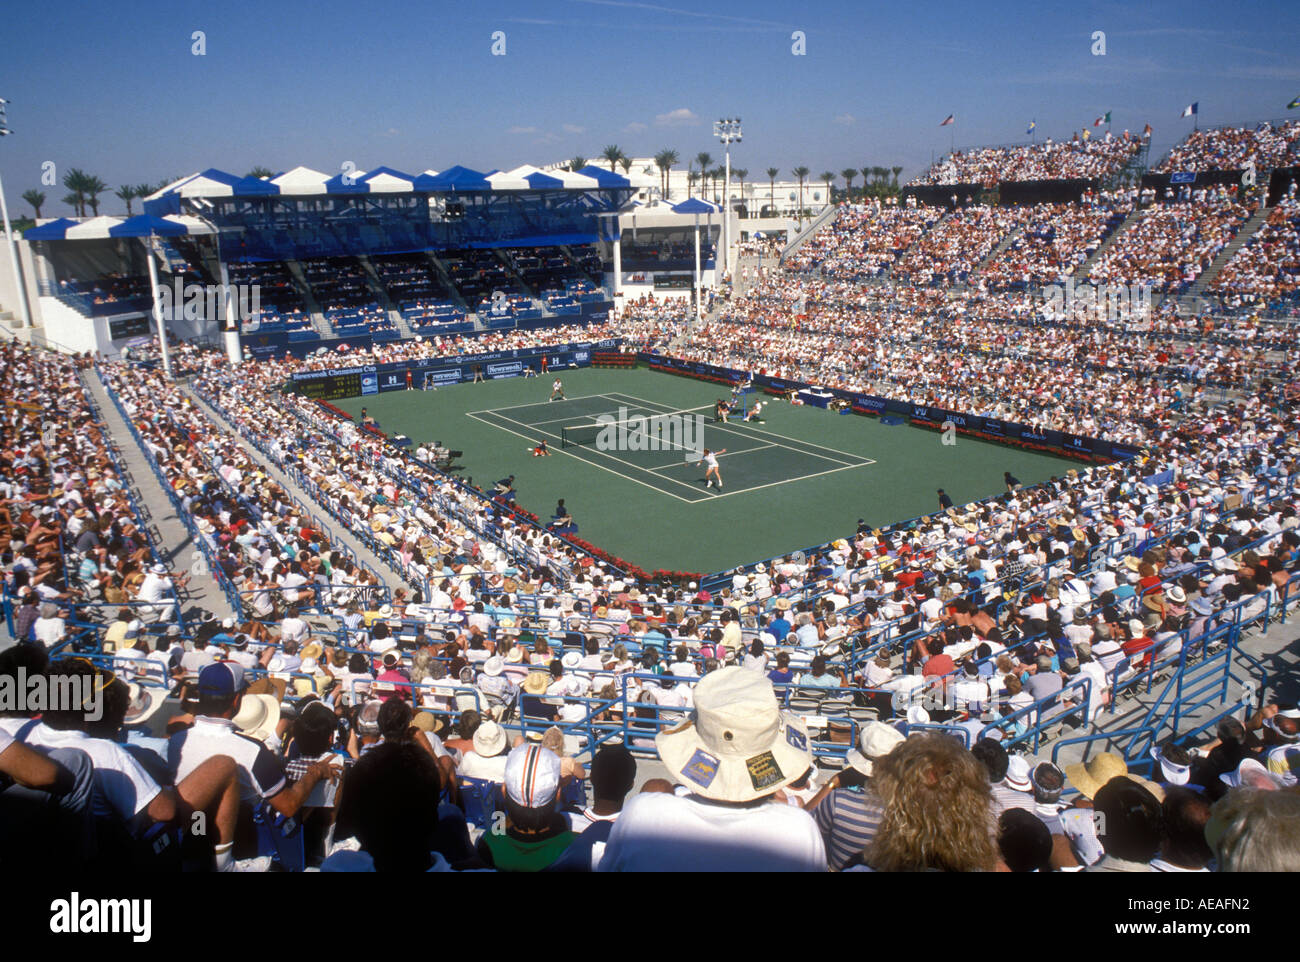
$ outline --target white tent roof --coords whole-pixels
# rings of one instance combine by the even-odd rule
[[[272,179],[270,183],[279,188],[282,195],[298,195],[325,194],[327,190],[326,184],[329,179],[328,175],[304,166],[299,166]]]

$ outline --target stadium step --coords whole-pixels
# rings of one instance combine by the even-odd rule
[[[388,580],[389,575],[400,585],[388,564],[368,549],[318,501],[257,449],[250,444],[241,442],[241,446],[247,455],[264,469],[270,478],[308,507],[315,505],[320,509],[320,517],[328,521],[322,525],[331,541],[344,545],[355,558],[365,563]],[[234,436],[238,437],[238,430],[220,414],[186,385],[180,385],[181,391],[188,396],[209,420]]]
[[[1011,230],[971,272],[971,277],[976,278],[999,256],[1013,244],[1017,239],[1023,235],[1025,229],[1022,225]]]
[[[466,316],[474,316],[475,310],[465,301],[442,261],[431,251],[425,251],[425,255],[454,303],[466,312]]]
[[[184,523],[177,515],[170,499],[149,464],[143,451],[94,371],[84,371],[80,376],[83,385],[95,404],[122,458],[128,477],[120,479],[133,488],[142,506],[146,506],[151,512],[150,532],[154,534],[159,555],[174,573],[190,575],[188,594],[182,605],[182,613],[188,623],[203,611],[211,611],[219,618],[235,616],[225,595],[208,569],[201,552]]]
[[[1141,220],[1146,208],[1138,208],[1130,212],[1125,218],[1076,270],[1073,276],[1076,283],[1082,283],[1086,281],[1093,266],[1117,240],[1122,235]]]
[[[1269,208],[1261,205],[1241,227],[1232,239],[1219,253],[1211,263],[1196,279],[1183,295],[1188,298],[1197,298],[1209,287],[1232,258],[1264,224],[1267,219]]]
[[[829,204],[815,216],[804,229],[788,242],[785,248],[781,251],[780,258],[783,259],[794,252],[835,216],[838,208],[833,204]]]

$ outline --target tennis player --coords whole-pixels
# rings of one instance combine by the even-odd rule
[[[553,382],[552,391],[547,401],[554,401],[558,396],[560,400],[566,400],[564,393],[561,379],[557,377]]]
[[[756,402],[745,416],[743,420],[747,422],[755,420],[762,421],[761,414],[763,403],[762,401]]]
[[[727,449],[719,449],[716,453],[706,448],[701,459],[697,464],[706,464],[706,488],[712,487],[713,482],[710,478],[716,478],[718,489],[723,488],[717,456],[725,453]]]
[[[546,456],[550,456],[551,453],[549,449],[548,444],[545,438],[539,440],[538,444],[531,449],[533,457]]]

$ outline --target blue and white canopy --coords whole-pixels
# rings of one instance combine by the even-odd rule
[[[671,207],[673,213],[686,214],[715,214],[721,211],[721,206],[704,201],[697,198],[690,198]]]
[[[181,214],[162,217],[141,214],[130,218],[102,216],[83,221],[61,218],[28,230],[23,235],[23,239],[30,241],[79,240],[155,236],[211,235],[214,229],[198,218]]]
[[[383,165],[372,169],[332,175],[301,166],[268,178],[242,177],[212,168],[181,178],[144,199],[151,202],[167,197],[192,198],[251,198],[273,196],[295,197],[330,195],[426,193],[486,191],[597,190],[631,189],[631,182],[620,174],[591,165],[577,172],[562,170],[545,171],[527,164],[510,171],[482,172],[458,165],[441,171],[427,170],[415,176]]]

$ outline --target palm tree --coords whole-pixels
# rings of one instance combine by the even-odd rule
[[[831,203],[833,191],[832,183],[835,177],[834,173],[830,171],[825,171],[821,173],[820,178],[825,184],[827,189],[827,204]]]
[[[805,178],[809,175],[810,169],[806,166],[801,165],[792,171],[799,181],[799,198],[798,221],[801,228],[802,219],[804,211],[803,206],[803,190]]]
[[[893,186],[896,190],[898,186],[898,178],[904,168],[900,165],[891,167],[891,169],[893,176]]]
[[[82,216],[81,212],[84,201],[83,198],[75,193],[68,193],[60,202],[71,208],[74,216]]]
[[[770,184],[770,205],[773,209],[775,207],[774,198],[774,184],[776,176],[779,174],[779,168],[771,167],[766,170],[766,174],[768,175]]]
[[[66,204],[70,198],[76,198],[71,202],[75,215],[79,217],[85,217],[87,186],[91,178],[83,171],[77,168],[70,168],[63,178],[63,186],[71,192],[64,200]]]
[[[738,189],[743,203],[744,197],[743,187],[745,179],[749,173],[747,169],[738,167],[732,169],[732,174],[736,179],[738,183]]]
[[[629,174],[632,166],[632,160],[625,156],[619,158],[619,164],[623,169],[625,175]]]
[[[87,202],[91,207],[93,216],[99,216],[98,212],[99,194],[108,190],[108,185],[98,177],[91,175],[85,182],[85,191]]]
[[[623,158],[623,153],[620,147],[611,144],[606,146],[603,151],[601,157],[609,163],[611,172],[614,172],[616,164]]]
[[[572,158],[569,162],[569,170],[572,172],[576,172],[587,166],[587,159],[579,155]]]
[[[155,188],[147,183],[141,183],[133,188],[135,196],[143,201],[147,197],[155,192]]]
[[[671,169],[680,160],[677,151],[669,148],[665,148],[655,155],[654,161],[661,173],[661,193],[665,200],[669,199],[668,176]]]
[[[33,207],[35,219],[41,219],[41,209],[46,201],[46,196],[44,193],[34,189],[29,189],[21,195],[23,200]]]
[[[700,175],[691,169],[688,169],[687,175],[688,179],[688,194],[693,192],[694,186],[697,181],[700,180]]]
[[[854,168],[845,168],[840,173],[846,184],[846,196],[851,196],[852,186],[853,179],[857,177],[859,171]]]
[[[699,165],[702,177],[706,176],[712,162],[711,156],[706,152],[701,152],[696,155],[695,160]]]
[[[128,185],[121,185],[114,193],[117,197],[125,202],[127,209],[127,217],[133,216],[132,201],[137,196],[135,187]]]
[[[257,165],[245,175],[246,178],[263,179],[272,177],[274,172],[263,166]]]

